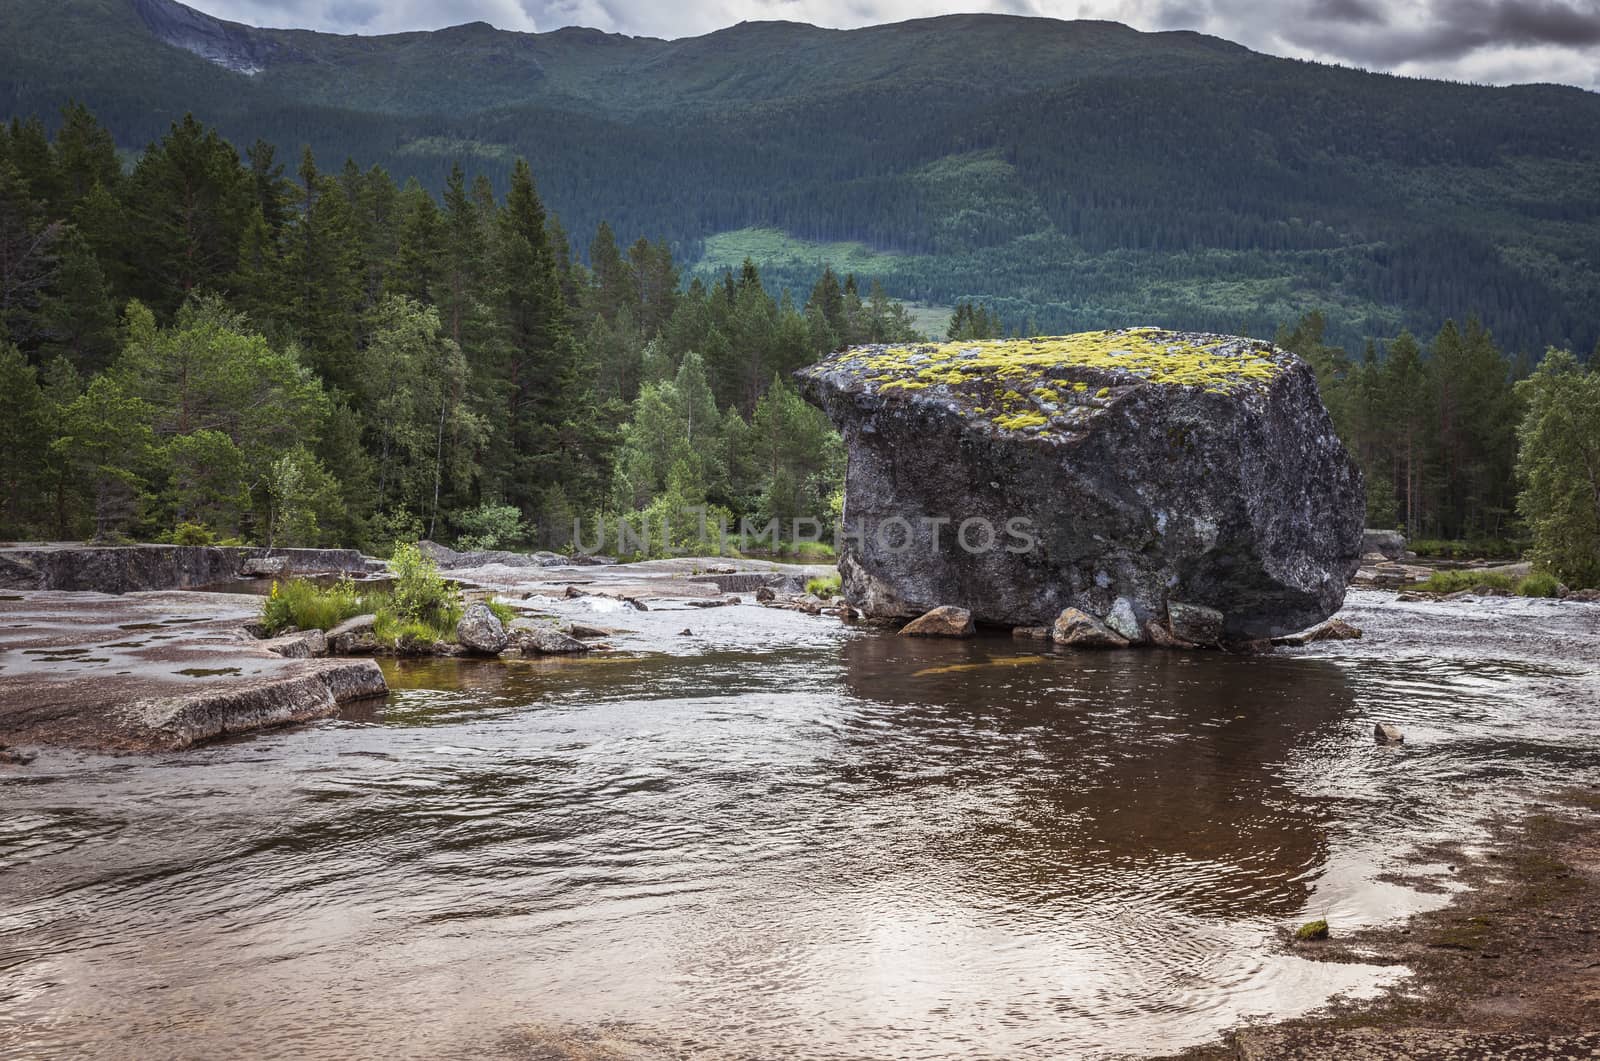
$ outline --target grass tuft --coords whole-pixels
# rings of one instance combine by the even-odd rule
[[[813,578],[808,580],[805,587],[806,592],[823,599],[828,599],[840,593],[842,583],[839,575],[832,576]]]
[[[1304,941],[1313,940],[1323,940],[1328,938],[1330,933],[1328,924],[1325,919],[1318,919],[1302,925],[1296,932],[1296,939]]]

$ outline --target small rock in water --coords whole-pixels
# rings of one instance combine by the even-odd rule
[[[1335,618],[1327,621],[1309,630],[1272,639],[1271,644],[1281,646],[1298,647],[1322,641],[1338,641],[1360,639],[1363,635],[1361,630],[1348,622]]]
[[[773,589],[767,586],[762,586],[757,589],[755,593],[755,598],[757,602],[765,603],[775,600],[776,595]]]
[[[679,632],[679,636],[695,636],[691,628],[685,628]]]
[[[479,602],[469,606],[456,628],[457,640],[463,648],[473,653],[490,656],[497,655],[506,648],[509,640],[505,628],[487,604]]]
[[[552,623],[527,619],[519,619],[514,621],[508,635],[510,643],[525,656],[568,654],[589,651],[590,646]]]
[[[911,622],[901,629],[900,633],[906,636],[963,638],[973,636],[976,630],[971,612],[962,608],[946,605],[934,608]]]
[[[1198,645],[1215,646],[1223,640],[1225,628],[1225,618],[1219,610],[1207,606],[1173,601],[1168,604],[1169,623],[1172,634],[1179,639]]]
[[[1188,650],[1197,649],[1197,645],[1174,635],[1167,627],[1158,621],[1152,619],[1145,625],[1146,641],[1151,645],[1162,648]]]
[[[1057,618],[1052,631],[1052,639],[1055,643],[1077,648],[1126,648],[1129,642],[1092,616],[1076,608],[1066,608]]]
[[[1042,626],[1032,626],[1028,627],[1013,627],[1012,634],[1014,639],[1046,641],[1051,640],[1052,632],[1050,627]]]
[[[1379,744],[1398,744],[1404,742],[1404,734],[1399,728],[1389,724],[1380,722],[1374,725],[1374,741]]]
[[[582,597],[586,595],[581,589],[574,585],[569,585],[565,588],[564,595],[566,598],[571,599]]]

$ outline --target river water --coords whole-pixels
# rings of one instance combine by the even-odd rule
[[[1369,993],[1401,971],[1309,961],[1290,954],[1281,932],[1316,916],[1340,928],[1398,917],[1443,899],[1381,880],[1416,843],[1472,836],[1481,816],[1549,785],[1600,777],[1600,716],[1590,669],[1418,648],[1386,653],[1367,642],[1269,658],[1147,652],[1068,654],[998,638],[923,643],[756,608],[724,608],[714,617],[651,611],[649,622],[742,632],[657,639],[656,650],[550,663],[390,665],[392,697],[332,721],[177,755],[125,759],[56,754],[0,777],[0,1057],[1042,1058],[1157,1054],[1203,1041],[1245,1018],[1303,1013],[1340,992]],[[1407,730],[1404,747],[1374,746],[1375,718]],[[1447,866],[1409,867],[1449,885]]]

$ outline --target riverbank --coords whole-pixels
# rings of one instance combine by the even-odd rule
[[[1595,948],[1600,925],[1600,787],[1561,792],[1525,818],[1490,821],[1488,842],[1470,847],[1450,843],[1416,853],[1416,865],[1448,865],[1457,895],[1447,906],[1397,923],[1342,934],[1335,923],[1327,941],[1284,941],[1291,953],[1314,961],[1404,965],[1412,974],[1372,1000],[1336,1003],[1322,1012],[1295,1020],[1238,1029],[1221,1042],[1173,1056],[1173,1061],[1312,1061],[1316,1059],[1444,1059],[1490,1057],[1591,1057],[1600,1051],[1600,955]],[[1436,879],[1399,875],[1393,881],[1414,887],[1439,889]]]
[[[321,637],[282,642],[257,639],[247,629],[258,617],[271,577],[241,577],[248,550],[139,546],[75,550],[55,547],[0,549],[0,563],[25,586],[40,576],[51,584],[129,586],[205,584],[228,588],[228,592],[175,589],[99,592],[7,587],[0,595],[0,753],[0,765],[24,765],[45,747],[117,752],[172,751],[243,733],[332,717],[345,705],[388,692],[383,672],[371,658],[326,659]],[[512,554],[454,554],[447,574],[475,596],[498,598],[529,617],[604,632],[606,655],[699,652],[715,644],[749,643],[752,647],[789,636],[786,629],[816,619],[737,603],[736,593],[770,588],[793,593],[826,568],[759,561],[671,560],[622,565],[519,564]],[[335,573],[372,567],[359,553],[309,549],[275,556],[293,570]],[[470,665],[505,666],[508,661],[484,660]],[[712,609],[729,613],[707,619]],[[708,640],[707,628],[723,631]]]
[[[1214,652],[1075,652],[986,630],[966,639],[918,639],[726,596],[722,561],[537,573],[496,593],[525,612],[605,629],[611,649],[535,660],[383,659],[389,693],[311,723],[174,752],[118,758],[44,746],[29,767],[0,766],[0,948],[8,985],[0,1004],[0,1054],[53,1060],[155,1056],[603,1057],[1020,1059],[1175,1053],[1253,1020],[1290,1019],[1405,978],[1408,965],[1307,960],[1284,936],[1305,921],[1327,917],[1338,942],[1447,902],[1457,874],[1403,856],[1452,839],[1482,845],[1484,809],[1522,816],[1529,793],[1600,778],[1600,717],[1593,650],[1600,606],[1551,601],[1401,602],[1391,593],[1353,591],[1343,614],[1368,636],[1248,656]],[[248,613],[260,600],[237,594],[204,615],[219,622]],[[1404,730],[1403,745],[1374,744],[1378,721]]]
[[[50,591],[0,594],[0,745],[23,749],[17,756],[30,756],[43,746],[115,752],[172,751],[240,733],[330,717],[346,704],[387,693],[381,669],[371,660],[290,658],[273,651],[272,643],[250,638],[243,626],[259,613],[259,598],[237,594],[172,591],[118,595]]]

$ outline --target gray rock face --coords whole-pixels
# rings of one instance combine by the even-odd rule
[[[292,572],[288,557],[282,556],[268,556],[246,559],[241,566],[240,576],[251,578],[287,578]]]
[[[294,571],[366,574],[367,560],[359,551],[331,549],[267,549],[254,547],[147,545],[113,546],[55,545],[21,545],[0,548],[0,588],[99,592],[117,594],[141,591],[196,588],[234,581],[247,566],[266,559]]]
[[[1337,611],[1361,555],[1365,502],[1360,472],[1336,437],[1308,365],[1263,341],[1224,336],[1136,329],[1048,339],[863,347],[842,351],[796,374],[805,392],[842,429],[849,454],[840,567],[848,602],[870,616],[916,616],[941,603],[958,602],[982,622],[1019,626],[1050,625],[1065,608],[1078,608],[1132,642],[1149,643],[1149,624],[1166,625],[1173,602],[1220,612],[1221,630],[1210,643],[1243,641],[1304,630]]]
[[[495,655],[505,649],[508,643],[508,635],[503,625],[486,604],[480,602],[468,606],[456,629],[457,639],[463,649],[476,654]]]

